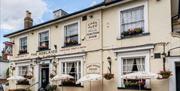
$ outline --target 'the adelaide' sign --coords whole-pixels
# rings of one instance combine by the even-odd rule
[[[99,20],[92,20],[88,22],[87,25],[87,30],[86,39],[88,40],[95,39],[99,38],[100,31],[99,30]]]

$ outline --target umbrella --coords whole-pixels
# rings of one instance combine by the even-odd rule
[[[52,78],[52,82],[53,81],[65,80],[70,79],[74,79],[74,77],[70,75],[64,74],[60,74],[62,75],[56,75],[56,76]]]
[[[8,78],[6,79],[9,80],[13,80],[17,81],[18,80],[22,80],[27,79],[21,76],[12,76]]]
[[[158,78],[158,74],[151,73],[143,72],[133,72],[135,73],[131,73],[121,76],[121,78],[126,79],[147,79]]]
[[[96,74],[89,74],[83,77],[78,80],[77,80],[76,84],[78,84],[82,82],[88,81],[92,81],[101,80],[102,79],[102,75]]]
[[[74,77],[70,75],[66,74],[62,74],[61,75],[57,75],[51,79],[53,80],[51,81],[61,81],[69,79],[74,79]],[[62,91],[63,91],[63,85],[62,87]]]
[[[131,73],[121,76],[121,78],[126,79],[138,79],[142,80],[143,79],[147,79],[158,78],[158,74],[151,73],[143,72],[133,72],[135,73]],[[139,90],[141,90],[140,83],[139,85]]]
[[[95,81],[100,80],[102,79],[102,75],[98,74],[89,74],[85,76],[76,81],[76,84],[80,84],[78,83],[89,81],[90,83],[90,91],[91,91],[91,81]]]

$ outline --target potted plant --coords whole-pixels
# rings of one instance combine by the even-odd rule
[[[46,88],[47,91],[56,91],[57,87],[56,85],[48,85]]]
[[[55,75],[52,73],[50,73],[50,78],[52,79]]]
[[[21,49],[20,51],[19,49],[19,54],[22,54],[27,53],[27,50],[23,49]]]
[[[75,81],[73,80],[70,79],[62,81],[62,85],[65,86],[71,86],[75,85]]]
[[[28,79],[30,79],[34,76],[30,75],[25,75],[24,77]]]
[[[103,77],[107,80],[112,80],[110,79],[114,78],[114,74],[108,73],[104,74]]]
[[[172,72],[170,71],[163,70],[165,71],[160,71],[160,73],[159,73],[162,77],[162,79],[168,79],[172,74]]]
[[[145,84],[145,80],[141,80],[137,79],[133,80],[129,79],[127,81],[127,78],[124,82],[125,88],[129,88],[134,89],[144,88]]]
[[[26,79],[25,80],[17,81],[17,85],[30,85],[29,81]]]

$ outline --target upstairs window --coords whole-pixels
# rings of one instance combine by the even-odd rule
[[[143,33],[145,28],[144,25],[145,27],[144,22],[144,6],[139,6],[141,7],[138,7],[122,11],[121,12],[121,33],[122,37],[134,35],[141,34]]]
[[[44,50],[48,50],[49,48],[49,33],[50,32],[47,31],[39,33],[39,49],[40,51]]]
[[[20,47],[19,54],[27,53],[27,37],[22,37],[24,38],[20,38]]]
[[[78,43],[78,23],[73,23],[75,24],[72,24],[65,26],[65,41],[64,45],[67,46],[71,46],[79,44]]]

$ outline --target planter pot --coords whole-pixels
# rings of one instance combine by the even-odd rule
[[[104,74],[104,78],[107,80],[112,80],[110,79],[114,78],[114,74],[106,73],[108,74]]]
[[[171,72],[172,71],[162,71],[159,73],[162,77],[162,79],[167,79],[172,75]]]

